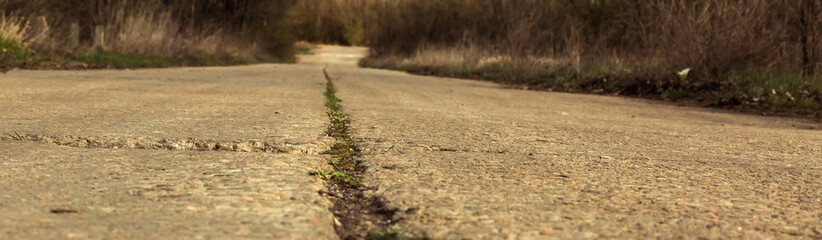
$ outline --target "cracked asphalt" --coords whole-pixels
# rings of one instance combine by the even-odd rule
[[[331,140],[323,132],[328,122],[322,98],[326,82],[321,67],[308,65],[257,65],[236,67],[82,71],[13,71],[0,77],[0,144],[0,239],[337,239],[330,202],[317,193],[325,188],[324,182],[308,175],[309,171],[328,168],[324,157],[318,153],[327,149]]]
[[[352,135],[362,142],[364,159],[370,167],[365,182],[376,189],[370,193],[384,197],[390,206],[400,209],[397,219],[405,219],[395,227],[401,233],[438,239],[741,239],[822,239],[822,132],[818,123],[792,119],[735,114],[717,110],[683,107],[652,101],[614,97],[517,90],[486,82],[414,76],[398,72],[354,68],[342,65],[328,67],[346,112],[350,114]],[[365,49],[327,48],[325,54],[348,56],[365,53]]]
[[[358,141],[368,168],[364,181],[370,195],[382,197],[389,206],[397,209],[395,230],[405,235],[443,239],[739,239],[822,239],[822,125],[804,120],[735,114],[723,111],[679,106],[639,99],[516,90],[485,82],[408,75],[400,72],[356,68],[356,62],[367,49],[325,46],[295,65],[261,65],[237,67],[83,71],[13,71],[0,77],[0,133],[9,134],[0,138],[0,239],[337,239],[329,201],[319,194],[325,183],[307,174],[311,170],[330,169],[321,153],[331,141],[323,132],[328,124],[322,97],[326,82],[321,71],[326,65],[351,122],[351,135]],[[287,151],[265,152],[266,146]],[[213,151],[217,143],[231,147]]]

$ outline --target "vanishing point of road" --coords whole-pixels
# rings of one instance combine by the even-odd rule
[[[486,82],[414,76],[398,72],[358,68],[355,63],[366,51],[360,48],[322,47],[297,64],[230,67],[127,70],[62,71],[13,71],[0,77],[0,215],[0,239],[338,239],[332,203],[322,194],[328,183],[309,175],[308,171],[331,169],[323,152],[335,141],[325,135],[328,122],[323,96],[326,84],[323,68],[335,84],[345,112],[351,117],[350,129],[368,169],[364,175],[365,195],[381,197],[390,208],[397,210],[391,230],[410,236],[438,239],[729,239],[822,239],[822,133],[820,124],[797,119],[734,114],[725,111],[677,106],[653,101],[614,97],[517,90]]]

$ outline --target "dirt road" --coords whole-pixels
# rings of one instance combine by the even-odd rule
[[[484,82],[414,76],[397,72],[356,68],[356,61],[366,50],[357,48],[324,47],[298,64],[218,68],[191,68],[160,70],[61,72],[57,71],[16,71],[0,76],[0,133],[5,133],[0,145],[0,239],[154,239],[235,239],[242,238],[337,239],[330,202],[317,192],[327,187],[306,172],[329,167],[320,153],[331,143],[324,132],[328,122],[323,105],[324,66],[334,82],[368,168],[364,181],[370,195],[383,197],[389,206],[398,209],[394,230],[406,235],[442,239],[489,239],[698,238],[717,239],[822,238],[822,125],[799,120],[736,114],[623,98],[515,90]]]

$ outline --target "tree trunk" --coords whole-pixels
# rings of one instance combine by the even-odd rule
[[[802,55],[803,73],[807,75],[811,75],[815,73],[816,59],[815,53],[816,47],[816,36],[817,34],[816,29],[817,7],[816,0],[803,0],[802,5],[800,8],[800,14],[801,34],[800,39],[802,46]]]

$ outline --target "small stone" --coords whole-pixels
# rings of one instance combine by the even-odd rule
[[[316,218],[311,218],[309,221],[309,223],[316,227],[320,227],[324,225],[323,224],[321,220]]]
[[[792,226],[785,226],[784,228],[783,226],[782,232],[786,234],[793,235],[799,235],[800,233],[800,231],[798,227]]]
[[[102,207],[98,209],[101,211],[101,212],[109,214],[114,212],[117,209],[114,207]]]
[[[718,205],[728,208],[730,208],[734,206],[734,203],[730,201],[726,200],[721,200],[717,202],[720,204]]]

